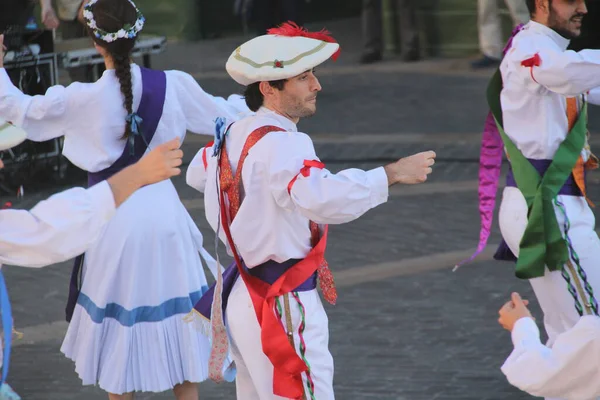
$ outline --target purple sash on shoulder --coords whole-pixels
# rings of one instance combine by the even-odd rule
[[[162,116],[166,93],[166,76],[164,72],[140,67],[142,80],[142,95],[137,114],[142,119],[141,131],[133,140],[133,153],[130,147],[130,143],[126,143],[122,154],[112,165],[105,169],[94,173],[88,172],[88,188],[98,183],[109,178],[116,173],[140,160],[143,156],[156,131],[159,122]],[[66,309],[66,321],[70,322],[79,294],[81,285],[80,278],[80,270],[83,265],[84,253],[75,259],[69,287],[69,294]]]
[[[140,160],[144,154],[156,131],[159,122],[162,115],[166,93],[166,74],[162,71],[157,71],[140,67],[142,79],[142,84],[143,88],[141,100],[136,114],[142,119],[142,128],[140,134],[144,138],[138,137],[135,138],[133,155],[130,151],[129,145],[126,145],[121,155],[112,165],[105,169],[94,173],[88,173],[88,188],[110,177],[128,166],[133,164]]]
[[[249,269],[244,265],[245,270],[251,275],[256,277],[267,283],[272,284],[288,270],[302,260],[291,259],[282,263],[278,263],[274,261],[268,261],[253,268]],[[239,274],[235,261],[223,272],[222,308],[224,314],[227,307],[228,298]],[[211,311],[215,287],[214,282],[209,289],[194,306],[195,310],[209,320],[211,317]],[[299,292],[312,290],[316,288],[317,284],[317,273],[315,272],[310,278],[294,290]]]

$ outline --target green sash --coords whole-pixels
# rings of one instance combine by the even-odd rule
[[[487,99],[509,157],[515,180],[527,203],[528,209],[528,222],[521,242],[516,269],[516,277],[523,279],[529,279],[544,276],[546,265],[550,271],[561,270],[569,257],[567,244],[559,227],[554,208],[553,201],[571,173],[579,157],[584,146],[587,132],[587,102],[584,102],[579,118],[574,126],[558,149],[551,164],[542,178],[532,164],[528,161],[504,132],[500,96],[503,85],[501,74],[499,68],[490,81],[487,91]]]

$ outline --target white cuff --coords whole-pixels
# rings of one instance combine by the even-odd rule
[[[526,343],[537,342],[541,343],[540,340],[540,334],[539,329],[533,319],[529,317],[525,317],[516,321],[511,334],[513,344],[515,348],[521,347]]]
[[[386,202],[387,202],[389,194],[389,188],[387,175],[385,171],[384,167],[379,167],[371,170],[366,171],[367,179],[369,183],[372,190],[371,199],[371,208],[375,207]]]
[[[95,213],[99,213],[103,220],[106,221],[110,220],[114,215],[116,211],[115,199],[111,188],[108,182],[105,180],[95,185],[87,190],[89,197],[90,195],[92,207]]]

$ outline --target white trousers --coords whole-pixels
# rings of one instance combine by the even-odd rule
[[[483,54],[489,57],[497,59],[501,59],[505,41],[502,32],[502,23],[499,12],[498,0],[478,0],[478,26],[480,47]],[[527,23],[530,19],[528,10],[524,0],[504,0],[508,8],[512,18],[514,27],[521,23]]]
[[[585,290],[583,278],[574,260],[572,256],[564,269],[565,277],[561,271],[552,271],[547,270],[544,276],[529,280],[543,313],[543,321],[549,339],[547,345],[551,348],[557,335],[573,327],[580,317],[575,306],[577,300],[582,305],[583,315],[591,314],[589,295]],[[584,273],[596,299],[600,300],[600,240],[594,230],[595,218],[593,213],[583,197],[558,195],[558,200],[564,205],[570,225],[568,235],[574,250],[579,260],[579,264]],[[499,223],[502,236],[513,253],[518,256],[520,242],[527,224],[527,204],[522,194],[516,187],[505,187],[499,213]],[[555,207],[558,222],[564,234],[563,228],[565,220],[562,212]],[[568,291],[567,276],[576,295]]]
[[[262,350],[260,327],[247,289],[242,279],[238,278],[229,297],[226,313],[226,321],[232,344],[232,356],[237,367],[236,390],[238,400],[261,400],[284,399],[273,394],[273,366]],[[319,400],[334,400],[333,375],[334,370],[333,359],[328,348],[328,319],[316,289],[305,292],[297,292],[300,302],[288,293],[293,332],[295,349],[300,356],[300,346],[303,340],[305,347],[304,357],[310,367],[309,379],[314,386],[314,399]],[[281,319],[286,332],[286,317],[283,298],[279,298],[283,315]],[[311,400],[311,395],[307,387],[307,375],[303,373],[303,381],[307,400]],[[302,319],[301,305],[303,307],[305,326],[300,338],[300,330]]]

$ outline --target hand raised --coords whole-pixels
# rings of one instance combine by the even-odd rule
[[[427,176],[432,173],[432,166],[434,166],[436,154],[432,151],[426,151],[407,157],[399,159],[396,163],[389,164],[384,167],[387,175],[389,186],[397,183],[408,184],[416,184],[425,182],[427,180]]]
[[[531,314],[527,307],[529,303],[527,300],[522,300],[518,293],[512,293],[511,300],[504,305],[499,311],[500,316],[498,320],[501,326],[509,331],[512,331],[516,322],[520,319],[526,317],[532,318]]]

